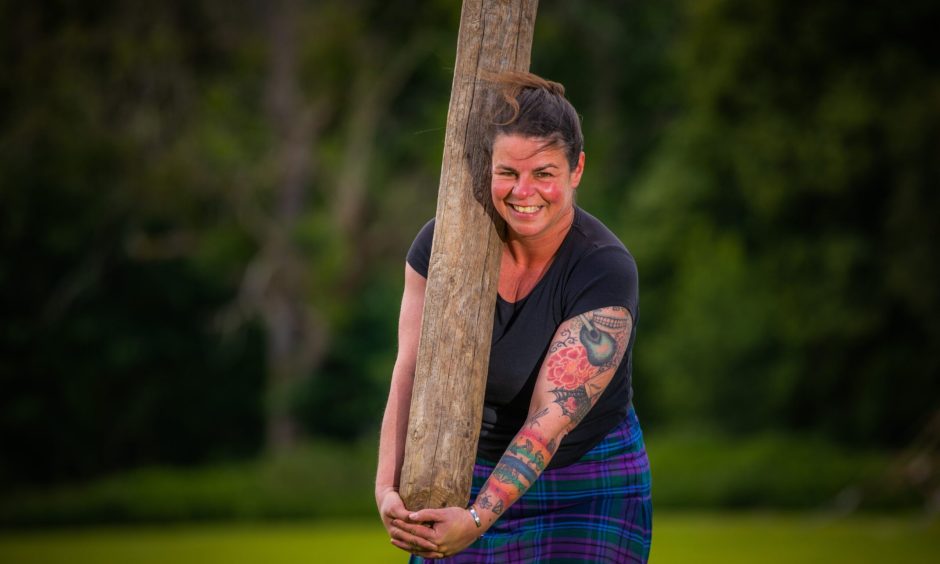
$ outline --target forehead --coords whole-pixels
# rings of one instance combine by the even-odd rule
[[[523,164],[522,163],[539,166],[562,163],[566,162],[566,156],[562,148],[558,146],[555,140],[541,137],[529,137],[518,135],[505,135],[501,134],[494,139],[492,151],[493,165]]]

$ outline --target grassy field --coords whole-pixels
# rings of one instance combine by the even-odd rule
[[[404,563],[404,554],[388,544],[383,530],[374,522],[351,521],[347,522],[232,525],[202,525],[15,532],[0,532],[0,562],[7,564],[71,563],[166,563],[263,562],[267,564],[305,562]],[[784,515],[739,513],[657,514],[651,562],[660,564],[679,563],[833,563],[902,562],[910,564],[940,562],[940,522],[926,523],[922,518],[911,516],[860,516],[830,520],[807,514]]]

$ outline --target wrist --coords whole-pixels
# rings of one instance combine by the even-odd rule
[[[386,495],[391,492],[398,492],[398,487],[390,485],[385,485],[383,486],[377,486],[375,490],[375,495],[376,501],[380,504]]]
[[[476,529],[482,529],[482,522],[474,506],[472,504],[468,509],[468,513],[469,513],[475,525]]]

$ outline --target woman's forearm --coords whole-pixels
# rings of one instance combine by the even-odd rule
[[[405,265],[405,286],[400,313],[398,336],[399,348],[392,374],[389,395],[381,429],[376,478],[376,495],[377,503],[381,503],[381,494],[391,489],[397,490],[403,458],[412,393],[426,284],[426,280],[409,265]]]
[[[399,372],[396,367],[381,427],[376,478],[376,498],[380,501],[381,494],[390,489],[398,490],[401,467],[404,454],[404,447],[407,431],[413,378]]]
[[[545,407],[529,417],[521,429],[513,439],[474,501],[473,506],[479,517],[483,528],[488,529],[508,507],[522,496],[542,473],[550,461],[565,433],[565,420],[556,409]]]

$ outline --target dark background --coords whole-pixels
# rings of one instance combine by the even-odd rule
[[[75,1],[0,2],[0,492],[77,483],[150,466],[192,467],[242,461],[338,441],[375,441],[394,357],[404,254],[417,230],[434,212],[459,13],[459,1]],[[610,226],[634,253],[641,273],[641,312],[635,355],[635,402],[648,437],[705,434],[734,441],[779,435],[841,451],[923,454],[933,463],[919,483],[936,482],[940,372],[940,290],[937,255],[940,172],[940,67],[935,2],[746,0],[543,2],[539,8],[531,69],[563,84],[583,117],[588,161],[578,203]]]

